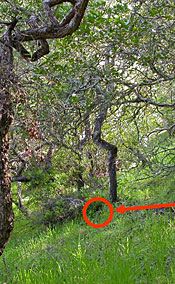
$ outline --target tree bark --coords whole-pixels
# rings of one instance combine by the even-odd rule
[[[13,82],[13,60],[12,49],[10,46],[10,34],[11,33],[10,28],[3,36],[4,43],[0,45],[0,254],[1,256],[8,240],[13,227],[14,218],[12,209],[11,186],[11,181],[9,171],[9,163],[8,159],[9,145],[9,129],[12,122],[12,105],[10,92],[10,88]]]
[[[117,195],[117,187],[116,168],[116,162],[115,164],[117,153],[117,147],[106,141],[101,138],[101,130],[102,126],[107,114],[107,110],[108,108],[107,106],[102,109],[100,114],[99,115],[96,119],[94,128],[93,139],[94,143],[98,146],[108,151],[108,166],[110,182],[109,183],[109,189],[111,202],[115,202],[118,200]]]

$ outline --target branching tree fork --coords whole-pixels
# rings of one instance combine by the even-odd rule
[[[78,29],[85,12],[89,0],[45,0],[42,4],[48,21],[48,25],[40,27],[37,23],[37,16],[32,15],[28,23],[31,29],[16,31],[15,29],[18,22],[16,18],[10,23],[4,23],[8,27],[1,39],[0,40],[0,256],[2,254],[13,228],[14,218],[12,209],[11,188],[11,180],[9,172],[8,151],[9,153],[9,130],[13,119],[11,89],[15,83],[13,72],[13,49],[16,49],[22,57],[30,61],[35,61],[49,53],[49,46],[46,39],[62,38],[71,34]],[[72,7],[60,24],[57,19],[52,11],[52,7],[66,2],[72,3]],[[35,41],[33,40],[38,40],[40,44],[40,47],[32,56],[23,45],[24,42]]]

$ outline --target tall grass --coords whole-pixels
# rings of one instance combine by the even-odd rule
[[[0,261],[0,283],[37,284],[43,283],[52,284],[63,283],[80,284],[171,284],[175,283],[175,221],[172,212],[166,212],[159,214],[153,211],[150,212],[145,211],[141,212],[127,212],[124,216],[115,212],[113,220],[107,227],[99,229],[89,227],[84,221],[82,217],[76,220],[66,223],[62,226],[57,226],[53,229],[48,228],[44,230],[23,219],[18,217],[13,234],[4,254]],[[159,181],[154,186],[154,201],[158,202],[164,198],[164,202],[173,202],[172,198],[174,193],[173,183],[168,180],[163,183]],[[152,185],[148,186],[144,184],[141,188],[136,199],[134,190],[133,204],[138,201],[143,203],[145,189],[148,197],[153,190]],[[94,222],[100,222],[109,216],[106,207],[100,214],[94,216]],[[132,191],[130,191],[130,203],[132,199]]]

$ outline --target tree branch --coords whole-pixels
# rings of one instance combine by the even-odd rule
[[[67,1],[59,0],[58,1],[54,0],[46,0],[43,2],[43,6],[45,10],[49,21],[51,22],[51,26],[38,27],[23,31],[14,33],[13,38],[13,47],[17,46],[23,42],[37,40],[43,40],[57,38],[62,38],[68,35],[70,35],[76,30],[77,30],[80,24],[83,17],[88,4],[89,0],[76,0],[78,1],[71,0]],[[52,7],[58,4],[65,3],[63,2],[68,2],[72,3],[73,7],[66,17],[60,25],[50,9]]]
[[[25,60],[35,61],[39,59],[45,55],[49,53],[49,46],[46,40],[49,39],[63,38],[71,34],[77,30],[80,24],[83,17],[88,4],[89,0],[45,0],[42,4],[46,14],[47,18],[51,25],[47,25],[41,27],[36,24],[35,19],[32,23],[31,18],[28,23],[31,24],[31,29],[20,31],[15,31],[10,37],[9,48],[12,47],[16,49],[21,55]],[[61,23],[60,24],[51,9],[53,6],[61,4],[66,2],[71,3],[73,7],[69,11]],[[41,48],[35,52],[32,56],[30,54],[22,44],[24,42],[33,41],[38,39],[40,42]],[[13,31],[18,21],[16,18],[10,23],[8,22],[0,22],[9,26],[7,33],[11,35],[12,29]],[[0,42],[8,44],[3,35],[4,37],[0,38]]]
[[[14,176],[16,177],[12,177],[11,180],[13,182],[29,182],[35,177],[21,176]]]
[[[148,98],[145,98],[140,95],[138,91],[136,91],[138,99],[140,102],[145,102],[147,104],[156,105],[154,106],[161,107],[166,107],[175,108],[175,103],[171,104],[167,103],[160,103],[152,100]]]
[[[39,45],[40,43],[41,48],[36,51],[32,56],[31,61],[36,61],[45,55],[49,53],[49,46],[46,40],[39,40]],[[37,28],[38,26],[38,19],[36,15],[32,15],[29,20],[29,25],[33,28]]]

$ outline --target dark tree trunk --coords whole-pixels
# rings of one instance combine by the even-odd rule
[[[95,122],[93,137],[93,140],[96,145],[108,151],[108,165],[110,182],[109,185],[110,196],[111,202],[115,202],[118,200],[117,197],[117,187],[116,168],[116,162],[115,164],[117,153],[117,147],[102,139],[101,136],[101,128],[104,121],[106,117],[107,113],[107,107],[106,107],[102,109],[100,114],[97,118]]]
[[[89,175],[90,177],[94,177],[94,162],[92,154],[90,149],[87,154],[87,156],[90,162],[90,166]]]
[[[9,129],[12,122],[12,107],[11,98],[9,90],[13,79],[12,68],[13,60],[12,51],[9,45],[9,31],[4,34],[4,43],[0,45],[0,255],[2,254],[8,240],[11,232],[13,228],[13,224],[14,218],[12,209],[11,188],[11,180],[9,172],[8,152],[9,150]]]
[[[11,182],[9,173],[8,162],[9,139],[8,135],[9,123],[11,122],[5,119],[5,115],[3,115],[0,121],[0,255],[2,254],[11,232],[13,228],[13,213],[12,209],[11,190]]]
[[[108,158],[109,166],[109,170],[110,186],[109,184],[110,198],[112,202],[118,201],[117,200],[117,185],[116,168],[116,160],[117,152],[117,148],[113,148],[115,149],[109,151]]]
[[[90,137],[90,124],[89,120],[87,120],[87,124],[85,130],[85,134],[84,138],[80,140],[79,147],[79,155],[78,153],[79,164],[76,176],[76,179],[78,192],[80,192],[84,190],[85,183],[83,177],[84,168],[85,167],[81,166],[82,160],[82,154],[83,148],[86,144]]]
[[[77,179],[77,184],[78,190],[79,192],[83,190],[84,188],[84,181],[82,175],[81,171],[80,173],[79,171]]]

